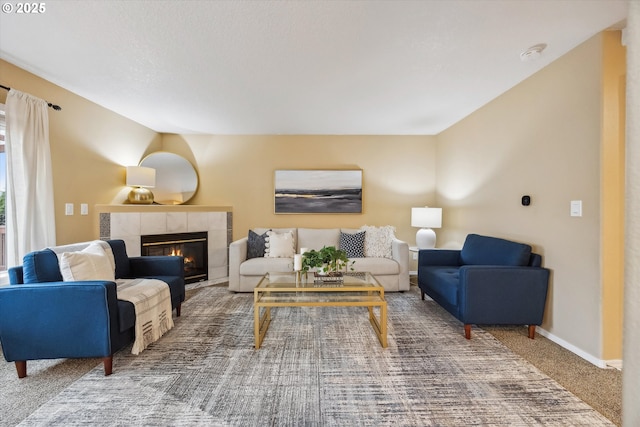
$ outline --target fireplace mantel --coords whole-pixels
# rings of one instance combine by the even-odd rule
[[[232,208],[227,206],[185,205],[144,205],[125,204],[121,205],[96,205],[95,210],[98,214],[99,222],[98,226],[100,239],[121,239],[125,241],[129,256],[141,256],[140,235],[146,235],[189,232],[208,232],[208,275],[210,280],[225,280],[228,276],[228,247],[232,240]]]
[[[101,213],[116,213],[138,212],[142,213],[153,212],[231,212],[233,207],[227,206],[192,205],[166,205],[152,204],[148,205],[140,204],[130,204],[108,205],[95,205],[96,212]]]

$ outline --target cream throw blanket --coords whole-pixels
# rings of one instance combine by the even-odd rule
[[[137,355],[151,344],[157,340],[174,326],[172,317],[171,298],[168,284],[160,280],[154,279],[121,279],[116,281],[118,299],[129,301],[134,304],[136,317],[135,326],[135,339],[132,350],[132,354]]]

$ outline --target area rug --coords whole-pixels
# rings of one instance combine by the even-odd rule
[[[185,303],[173,329],[136,357],[126,348],[115,355],[113,375],[105,378],[100,364],[25,419],[21,426],[81,425],[218,426],[500,426],[609,426],[613,424],[585,403],[505,347],[488,333],[475,327],[471,341],[464,338],[461,324],[432,301],[421,301],[417,291],[386,294],[389,306],[388,348],[381,347],[369,323],[366,309],[353,307],[273,308],[273,320],[261,348],[254,350],[252,294],[233,294],[224,287],[213,286],[202,289]]]

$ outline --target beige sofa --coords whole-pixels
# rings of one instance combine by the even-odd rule
[[[269,272],[286,272],[293,271],[293,257],[276,258],[266,257],[247,258],[248,237],[244,237],[231,243],[229,247],[229,290],[236,292],[251,292],[265,274]],[[356,261],[353,265],[354,271],[369,272],[374,275],[386,291],[408,291],[410,286],[409,277],[409,252],[407,243],[398,239],[391,235],[384,243],[390,245],[387,256],[380,256],[350,257],[350,261]],[[332,246],[339,247],[341,232],[351,234],[361,231],[363,229],[347,229],[333,228],[329,229],[299,228],[257,228],[252,230],[257,234],[261,235],[270,230],[280,233],[290,231],[293,235],[295,252],[299,253],[301,248],[305,248],[318,250],[325,246]],[[365,240],[370,235],[375,235],[374,230],[365,234]]]

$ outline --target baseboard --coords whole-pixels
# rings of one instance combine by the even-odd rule
[[[536,332],[559,345],[598,367],[605,369],[612,368],[622,370],[622,360],[607,360],[599,359],[551,333],[539,327],[536,327]]]
[[[621,371],[623,366],[623,360],[621,359],[615,359],[611,360],[607,360],[606,362],[607,366]]]

